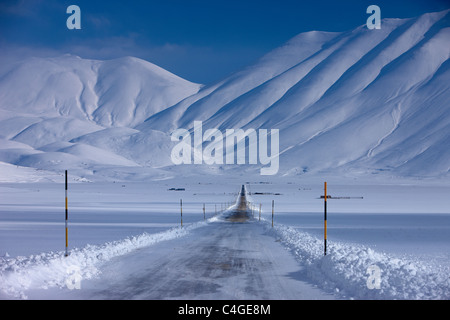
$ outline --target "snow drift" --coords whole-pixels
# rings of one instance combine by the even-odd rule
[[[77,248],[73,249],[67,258],[62,252],[49,252],[33,255],[26,257],[21,256],[13,258],[5,257],[0,257],[0,290],[8,296],[23,299],[27,299],[26,291],[36,289],[46,289],[54,287],[61,288],[73,284],[74,273],[79,281],[89,279],[99,275],[99,267],[105,262],[110,260],[115,257],[126,254],[140,248],[146,247],[156,243],[184,236],[194,229],[209,223],[204,221],[195,223],[183,228],[173,228],[167,231],[153,234],[144,233],[140,235],[131,237],[121,240],[106,243],[102,245],[88,245],[83,248]]]
[[[329,254],[323,257],[323,241],[308,233],[298,231],[291,227],[278,224],[272,228],[268,220],[263,219],[261,223],[265,224],[266,232],[281,240],[293,253],[305,270],[306,278],[317,286],[344,299],[371,299],[444,300],[450,298],[450,283],[448,266],[436,266],[419,260],[395,257],[385,253],[377,252],[365,246],[346,243],[333,242],[329,247]],[[152,234],[144,233],[140,235],[100,245],[87,245],[86,247],[72,249],[69,257],[64,257],[63,252],[49,252],[29,256],[7,257],[0,257],[0,290],[9,297],[27,299],[27,292],[31,290],[46,290],[52,288],[65,288],[74,285],[73,280],[80,281],[98,277],[103,264],[111,259],[160,242],[185,236],[197,229],[214,222],[218,218],[214,217],[205,221],[195,223],[183,228],[173,228],[163,232]],[[372,266],[377,266],[381,271],[381,280],[380,289],[372,289],[367,285],[368,277],[368,269]]]
[[[269,232],[281,238],[283,242],[293,253],[306,270],[307,278],[320,287],[346,298],[363,299],[375,299],[390,300],[395,299],[418,300],[447,300],[450,296],[450,280],[448,276],[448,266],[439,266],[414,259],[396,257],[382,252],[378,252],[366,246],[347,243],[334,242],[329,246],[327,255],[323,256],[323,240],[315,237],[308,233],[299,231],[291,227],[282,225],[276,225],[273,230],[268,228]],[[369,268],[375,266],[380,270],[380,283],[379,288],[374,288],[367,284],[370,275]]]

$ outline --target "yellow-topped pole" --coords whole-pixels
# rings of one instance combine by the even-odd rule
[[[180,199],[180,205],[181,219],[181,228],[183,225],[183,220],[182,213],[183,215],[182,208],[182,199]]]
[[[68,254],[68,173],[66,169],[65,171],[65,255],[67,258]]]
[[[272,200],[272,226],[273,228],[273,224],[274,212],[274,200]]]

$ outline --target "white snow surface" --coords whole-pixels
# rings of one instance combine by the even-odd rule
[[[368,30],[364,25],[344,33],[313,31],[300,34],[248,67],[216,83],[204,86],[184,80],[148,62],[132,57],[103,61],[84,59],[70,55],[52,58],[33,58],[0,68],[0,299],[40,298],[67,290],[74,273],[82,282],[101,278],[105,265],[144,248],[167,249],[164,244],[187,236],[195,238],[199,231],[216,223],[214,205],[233,202],[241,184],[247,184],[255,210],[262,203],[262,217],[250,223],[264,227],[267,235],[295,257],[302,272],[293,276],[338,299],[450,299],[449,219],[450,121],[450,10],[408,19],[383,19],[381,30]],[[173,165],[170,156],[174,144],[169,137],[176,128],[192,129],[194,121],[203,121],[203,131],[211,128],[280,129],[280,170],[275,177],[260,177],[258,165]],[[64,258],[64,170],[69,170],[70,256]],[[328,254],[323,256],[323,181],[328,181],[331,195],[350,199],[329,200],[328,233]],[[368,289],[368,269],[375,266],[381,271],[380,289]],[[183,197],[184,227],[179,226],[179,201]],[[275,200],[275,226],[271,227],[271,200]],[[207,205],[207,220],[203,222],[202,203]],[[186,188],[175,192],[169,188]]]
[[[71,276],[75,271],[80,281],[93,278],[101,273],[99,269],[103,262],[110,260],[115,257],[124,255],[140,248],[146,247],[158,242],[173,239],[185,235],[191,230],[203,224],[202,221],[184,228],[173,228],[168,231],[152,234],[143,233],[139,235],[126,238],[122,240],[107,242],[102,245],[87,245],[82,248],[76,248],[71,251],[69,256],[65,257],[63,253],[59,252],[54,252],[42,253],[25,257],[19,257],[12,259],[2,258],[1,265],[1,290],[5,293],[12,297],[26,299],[26,290],[35,289],[45,289],[53,287],[65,288],[71,279]]]
[[[376,251],[367,246],[337,242],[328,245],[326,257],[321,249],[324,241],[305,232],[297,231],[291,227],[281,225],[275,227],[275,232],[292,251],[297,258],[305,265],[309,279],[323,288],[336,292],[345,297],[360,299],[406,299],[410,300],[431,299],[448,299],[450,295],[450,280],[448,276],[449,265],[437,267],[431,263],[407,258],[399,258],[394,255]],[[370,266],[375,266],[381,270],[380,279],[380,289],[372,289],[368,286]]]
[[[322,186],[316,183],[264,182],[250,181],[247,185],[255,211],[253,225],[263,225],[269,238],[280,244],[294,256],[302,270],[298,277],[325,293],[340,299],[448,299],[450,295],[450,256],[448,251],[450,220],[448,193],[448,186],[386,185],[330,185],[330,194],[338,196],[365,196],[361,199],[328,200],[328,254],[323,256],[323,201],[319,198]],[[205,178],[194,183],[188,179],[169,180],[149,183],[71,183],[69,191],[69,257],[64,257],[64,207],[57,203],[64,197],[62,183],[1,184],[2,194],[9,195],[0,202],[0,226],[2,237],[0,244],[0,297],[4,299],[34,299],[64,297],[75,273],[82,286],[77,297],[83,297],[83,281],[101,279],[104,266],[115,259],[127,259],[127,254],[138,253],[138,249],[148,248],[158,253],[172,248],[164,242],[188,236],[195,238],[199,228],[211,228],[220,216],[214,217],[214,204],[227,203],[224,207],[232,204],[239,189],[239,183],[214,184]],[[367,283],[369,275],[368,268],[375,266],[381,270],[381,289],[369,289]],[[183,198],[183,228],[180,227],[179,198]],[[271,199],[275,201],[274,228],[271,227]],[[203,220],[202,203],[206,203],[206,221]],[[170,191],[172,187],[184,187],[186,191]],[[262,203],[261,222],[258,217],[259,203]],[[213,293],[201,298],[216,299]],[[383,199],[383,206],[375,206]]]

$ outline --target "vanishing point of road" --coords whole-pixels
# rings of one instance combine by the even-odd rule
[[[243,185],[233,210],[228,211],[204,226],[190,231],[188,235],[171,240],[163,241],[108,261],[102,268],[99,278],[82,281],[82,289],[60,292],[56,299],[148,299],[152,300],[167,299],[186,299],[190,300],[201,299],[242,299],[249,300],[264,299],[271,300],[334,299],[333,295],[324,292],[308,282],[301,265],[287,249],[268,231],[267,224],[259,223],[257,219],[252,218],[247,203],[245,187]]]

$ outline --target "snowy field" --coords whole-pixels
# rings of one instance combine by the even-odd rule
[[[349,181],[340,185],[328,181],[328,195],[351,199],[330,199],[328,203],[328,255],[323,257],[323,200],[319,199],[323,192],[323,181],[300,182],[290,179],[276,181],[262,180],[238,181],[201,178],[197,181],[180,179],[143,183],[104,182],[94,183],[69,181],[69,258],[64,258],[65,235],[64,226],[64,185],[60,183],[0,183],[0,298],[5,299],[45,297],[46,290],[66,287],[74,269],[79,280],[90,279],[100,276],[103,264],[115,257],[121,256],[147,246],[188,235],[194,236],[197,228],[206,228],[218,218],[213,215],[234,202],[241,184],[246,183],[254,209],[254,223],[264,224],[268,234],[285,247],[305,270],[308,282],[340,299],[449,299],[450,244],[450,187],[443,184],[424,183],[410,184],[353,184]],[[370,289],[367,282],[374,265],[379,271],[380,288]],[[271,228],[271,201],[275,200],[274,229]],[[183,199],[183,228],[180,228],[180,200]],[[181,191],[169,190],[172,188],[185,188]],[[262,209],[260,222],[259,209],[260,202]],[[203,202],[206,208],[204,221]]]
[[[421,299],[446,300],[450,298],[450,147],[450,86],[450,9],[405,19],[383,18],[381,30],[371,31],[362,24],[347,31],[334,32],[310,30],[297,35],[248,66],[210,84],[193,83],[138,57],[128,57],[94,60],[70,54],[54,57],[32,57],[10,64],[0,64],[0,299],[38,299],[107,297],[205,299],[275,298],[310,299]],[[227,220],[242,184],[246,184],[254,215],[250,222],[237,226]],[[243,160],[237,151],[235,160],[227,141],[235,141],[228,129],[245,129],[249,137]],[[65,243],[65,196],[63,171],[69,169],[68,257],[64,257]],[[324,257],[323,181],[328,182],[328,252]],[[173,282],[186,264],[192,267],[187,279],[181,279],[202,292],[182,291]],[[275,176],[260,176],[260,169],[266,166],[269,148]],[[115,296],[105,278],[121,288],[134,288]],[[88,293],[76,287],[81,283],[87,288],[100,287],[103,292]],[[161,280],[161,292],[154,292],[149,279]],[[234,288],[245,285],[243,278],[255,284],[235,294]],[[248,139],[236,136],[236,151]],[[260,130],[270,130],[270,148],[263,143],[268,136]],[[237,268],[225,259],[240,258]],[[222,275],[210,280],[208,276],[220,269]],[[175,159],[183,145],[183,161]],[[186,132],[181,142],[175,133]],[[144,278],[148,286],[136,288]],[[204,288],[220,288],[204,294]],[[217,246],[229,253],[224,258]],[[207,283],[197,285],[199,276]],[[177,250],[191,253],[179,256]],[[166,296],[166,284],[172,285]],[[259,268],[264,261],[268,269]],[[273,285],[265,276],[275,280]]]

